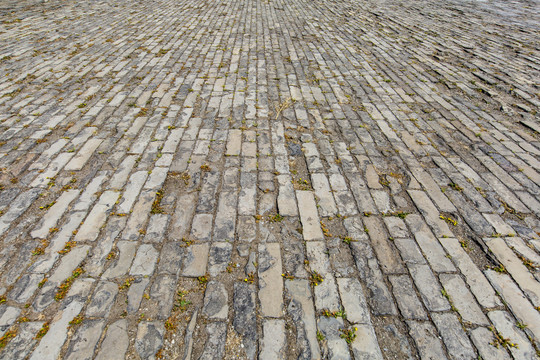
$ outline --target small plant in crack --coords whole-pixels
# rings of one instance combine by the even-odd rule
[[[310,275],[310,283],[315,286],[316,286],[323,282],[324,280],[323,276],[318,273],[319,272],[313,271],[312,271]]]
[[[358,330],[357,327],[352,327],[354,328],[344,329],[340,329],[340,337],[344,339],[348,344],[350,344],[354,341],[357,336],[356,331]]]

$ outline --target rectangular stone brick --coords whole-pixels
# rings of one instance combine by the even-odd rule
[[[300,213],[301,222],[303,227],[303,235],[304,239],[308,241],[313,240],[323,240],[324,238],[321,228],[320,224],[320,220],[318,214],[316,204],[314,198],[313,193],[309,191],[296,191],[296,196],[298,201],[298,205]]]
[[[283,285],[281,255],[280,247],[279,243],[259,244],[258,251],[259,255],[258,260],[259,265],[258,269],[259,287],[259,299],[261,306],[261,315],[269,317],[281,317],[283,314]]]
[[[100,231],[101,227],[105,222],[108,214],[112,209],[116,202],[119,196],[119,192],[109,191],[105,191],[100,197],[99,201],[93,208],[85,220],[84,224],[80,228],[75,236],[74,240],[78,242],[83,241],[94,241],[97,237]]]

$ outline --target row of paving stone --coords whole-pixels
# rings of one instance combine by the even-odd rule
[[[121,0],[112,2],[50,1],[3,13],[0,58],[0,161],[2,188],[0,198],[2,245],[0,249],[0,358],[66,359],[171,358],[289,358],[376,359],[433,358],[536,359],[540,334],[540,201],[540,146],[536,116],[538,98],[534,80],[538,74],[537,25],[527,4],[441,2],[225,1],[217,3],[160,1],[135,3]]]

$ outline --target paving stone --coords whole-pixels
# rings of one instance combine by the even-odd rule
[[[352,323],[363,324],[371,324],[369,310],[361,284],[358,280],[351,278],[337,278],[336,280],[338,285],[342,303],[347,315],[347,319]]]
[[[110,279],[119,277],[125,275],[129,270],[133,261],[136,252],[137,246],[135,243],[127,241],[119,241],[116,246],[118,249],[119,255],[118,253],[116,262],[103,273],[102,278],[106,279]]]
[[[132,174],[130,178],[117,208],[118,213],[128,214],[136,200],[149,174],[145,171],[139,171]]]
[[[205,173],[204,177],[202,179],[201,190],[199,193],[199,197],[196,209],[198,213],[207,213],[211,212],[215,209],[216,203],[215,195],[219,184],[220,177],[218,172],[214,171],[210,171]]]
[[[504,240],[500,238],[494,238],[492,239],[486,239],[485,241],[491,251],[506,269],[531,301],[535,307],[540,305],[540,283],[535,279],[522,262],[511,250],[506,244]]]
[[[455,314],[448,313],[432,313],[431,315],[432,319],[441,335],[451,358],[456,359],[473,359],[477,357],[471,343],[466,334],[463,330],[459,321]]]
[[[231,262],[232,248],[232,244],[227,242],[216,242],[211,245],[209,253],[208,266],[208,271],[211,276],[215,276],[225,271],[227,266]]]
[[[100,197],[97,204],[94,206],[75,236],[74,240],[78,242],[87,241],[94,241],[97,237],[102,226],[105,222],[108,214],[115,204],[119,196],[119,193],[111,191],[105,191]]]
[[[462,273],[465,275],[465,279],[475,297],[482,307],[493,308],[502,304],[495,292],[481,271],[476,266],[462,247],[458,240],[454,238],[447,238],[445,239],[441,239],[441,243],[444,247]]]
[[[149,217],[151,208],[156,195],[154,191],[144,190],[140,193],[138,201],[135,204],[128,220],[125,228],[122,234],[122,239],[127,240],[137,240],[141,234],[141,229],[144,233],[144,225],[148,217]]]
[[[368,234],[373,244],[373,248],[381,262],[381,268],[386,273],[397,273],[404,272],[404,268],[401,262],[401,260],[396,250],[388,239],[388,237],[383,227],[383,223],[377,217],[366,217],[363,222],[369,231]]]
[[[67,359],[92,359],[97,344],[100,339],[103,329],[105,325],[105,321],[101,320],[87,320],[82,323],[73,337],[70,341],[65,357]]]
[[[277,178],[279,186],[279,193],[277,199],[277,203],[279,214],[283,216],[298,216],[298,212],[294,194],[294,190],[291,177],[286,175],[278,175]]]
[[[357,330],[356,331],[356,337],[351,345],[353,354],[355,359],[384,359],[380,349],[373,327],[368,324],[354,324],[354,326]]]
[[[71,160],[65,167],[65,171],[74,171],[82,169],[98,147],[102,143],[103,139],[89,139],[85,144],[79,151]]]
[[[16,337],[9,342],[0,354],[0,359],[16,359],[25,358],[30,352],[32,348],[38,340],[34,338],[36,333],[43,327],[43,322],[26,322],[21,324]]]
[[[337,209],[334,198],[331,193],[330,186],[327,177],[323,174],[318,173],[314,174],[311,174],[311,179],[321,214],[322,217],[328,216],[332,216],[337,213]]]
[[[4,309],[2,309],[2,314],[0,318],[0,332],[3,336],[5,333],[18,317],[21,312],[21,310],[15,307],[4,307]]]
[[[488,326],[489,323],[479,307],[470,291],[468,289],[465,283],[459,275],[451,274],[441,274],[439,277],[443,287],[449,296],[451,302],[457,309],[463,321],[467,323]]]
[[[60,283],[70,276],[72,275],[72,273],[86,257],[89,250],[91,246],[76,246],[67,254],[62,258],[59,265],[52,274],[49,278],[50,283]]]
[[[518,318],[520,322],[527,325],[529,331],[533,334],[536,339],[540,339],[540,316],[538,312],[534,310],[533,306],[528,302],[523,294],[516,284],[506,275],[497,273],[491,270],[486,270],[485,273],[487,277],[497,292],[500,293],[505,302],[511,310],[514,315]]]
[[[67,337],[69,323],[73,318],[79,314],[83,306],[82,302],[73,301],[69,304],[53,318],[48,331],[43,337],[38,345],[31,354],[30,359],[54,359],[59,357],[62,346]]]
[[[429,323],[413,321],[407,321],[409,328],[409,332],[416,345],[421,358],[432,359],[447,359],[438,335],[434,327]]]
[[[405,238],[401,239],[394,239],[394,243],[399,250],[401,257],[405,263],[426,264],[426,261],[420,250],[420,249],[415,241],[409,238]]]
[[[197,277],[205,275],[208,260],[209,246],[208,244],[195,244],[187,248],[184,262],[185,266],[182,274],[184,276]]]
[[[92,317],[107,317],[112,306],[115,300],[116,296],[118,292],[118,285],[112,282],[100,282],[97,287],[91,300],[86,310],[86,315]]]
[[[32,189],[20,194],[13,202],[10,207],[0,218],[0,230],[3,234],[9,227],[11,222],[18,218],[22,213],[24,213],[37,197],[40,192],[40,189]]]
[[[437,280],[427,265],[408,264],[411,275],[425,305],[429,311],[440,311],[449,310],[450,306],[447,300],[441,295],[441,288]]]
[[[164,331],[163,325],[158,322],[141,322],[138,326],[137,336],[135,342],[135,348],[140,357],[146,359],[155,359],[155,355],[162,346]]]
[[[206,327],[206,331],[208,335],[207,341],[204,346],[204,350],[199,359],[203,360],[207,360],[219,358],[222,358],[224,354],[226,337],[227,337],[227,324],[223,322],[215,322],[209,323]]]
[[[261,350],[258,357],[263,360],[267,360],[285,357],[286,346],[285,327],[285,323],[283,320],[273,319],[263,321],[263,337],[261,340]]]
[[[96,359],[103,360],[111,360],[126,353],[129,345],[129,339],[127,329],[127,322],[124,318],[115,322],[108,326],[105,336],[101,344],[100,349],[97,354]]]
[[[316,206],[313,194],[308,191],[296,191],[297,201],[298,199],[298,205],[300,212],[300,216],[303,228],[303,236],[305,240],[323,240],[324,238],[320,225],[320,221],[318,215]]]
[[[343,319],[321,316],[317,321],[317,327],[322,335],[326,338],[322,349],[324,358],[333,359],[351,359],[347,345],[344,339],[340,337],[340,329],[344,329]]]
[[[158,265],[158,273],[167,273],[173,275],[178,275],[182,266],[183,258],[185,250],[180,243],[174,242],[164,244],[161,250],[160,257]]]
[[[488,317],[494,325],[496,330],[506,339],[509,339],[511,343],[519,345],[515,347],[509,346],[509,350],[513,358],[518,359],[535,359],[535,351],[525,335],[517,327],[515,323],[508,313],[503,311],[492,311],[488,313]]]
[[[212,226],[213,216],[212,214],[196,214],[193,218],[192,228],[191,235],[194,239],[202,241],[210,241],[211,239]]]
[[[469,334],[472,341],[478,351],[479,355],[484,359],[506,360],[511,358],[503,347],[496,347],[491,344],[493,337],[493,333],[486,328],[480,327],[473,330],[470,330]]]
[[[134,280],[129,288],[127,295],[127,310],[129,314],[134,313],[138,311],[142,299],[146,288],[149,282],[148,278],[140,278]]]
[[[407,319],[422,320],[428,320],[427,315],[421,303],[416,294],[411,279],[407,276],[403,275],[401,276],[390,276],[389,279],[392,285],[392,290],[397,303],[402,315]]]
[[[170,216],[165,214],[156,214],[151,216],[148,225],[144,239],[145,242],[150,242],[159,243],[163,241],[165,233],[166,232]]]
[[[319,346],[317,341],[316,334],[315,312],[313,306],[313,301],[307,280],[286,280],[285,286],[291,300],[286,310],[292,318],[296,326],[296,340],[297,344],[302,344],[299,348],[300,352],[299,358],[305,359],[316,358],[320,358],[321,354]]]
[[[79,192],[78,190],[68,190],[62,194],[51,208],[47,212],[40,223],[39,227],[37,227],[31,232],[31,236],[35,238],[44,238],[48,236],[50,228],[55,228],[57,223],[67,209],[71,202],[78,196]]]
[[[411,215],[407,217],[406,221],[410,228],[418,244],[433,270],[440,272],[456,271],[450,259],[447,258],[444,250],[437,239],[418,215]]]
[[[159,275],[154,281],[150,290],[151,298],[157,302],[157,318],[162,320],[167,319],[170,315],[173,305],[175,298],[174,298],[176,291],[176,278],[172,276],[168,275]]]
[[[236,192],[221,192],[220,198],[214,224],[214,240],[219,241],[234,240],[235,225],[236,221],[236,210],[237,196]]]
[[[437,237],[447,236],[451,237],[453,235],[447,225],[443,220],[439,218],[440,214],[434,205],[429,199],[425,193],[421,191],[409,190],[408,192],[415,204],[417,206],[424,217],[427,223],[431,226]]]
[[[277,243],[269,243],[267,244],[260,244],[258,248],[258,272],[259,288],[258,295],[260,303],[260,311],[263,316],[280,318],[283,314],[283,285],[281,256],[280,245]]]
[[[233,326],[235,330],[241,337],[247,357],[251,359],[255,358],[257,354],[257,324],[256,319],[253,315],[256,310],[255,287],[247,283],[234,283],[234,311]]]
[[[147,276],[151,275],[154,271],[155,265],[159,255],[158,251],[150,244],[142,244],[138,249],[135,258],[131,267],[130,274],[133,275]]]
[[[228,295],[224,285],[221,283],[214,281],[210,281],[207,285],[205,293],[204,304],[202,311],[204,315],[211,319],[217,319],[226,320],[228,315]]]

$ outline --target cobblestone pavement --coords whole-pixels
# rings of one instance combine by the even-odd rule
[[[536,359],[540,343],[540,92],[540,8],[538,1],[427,1],[273,0],[39,1],[1,1],[0,50],[0,359],[240,359]]]

